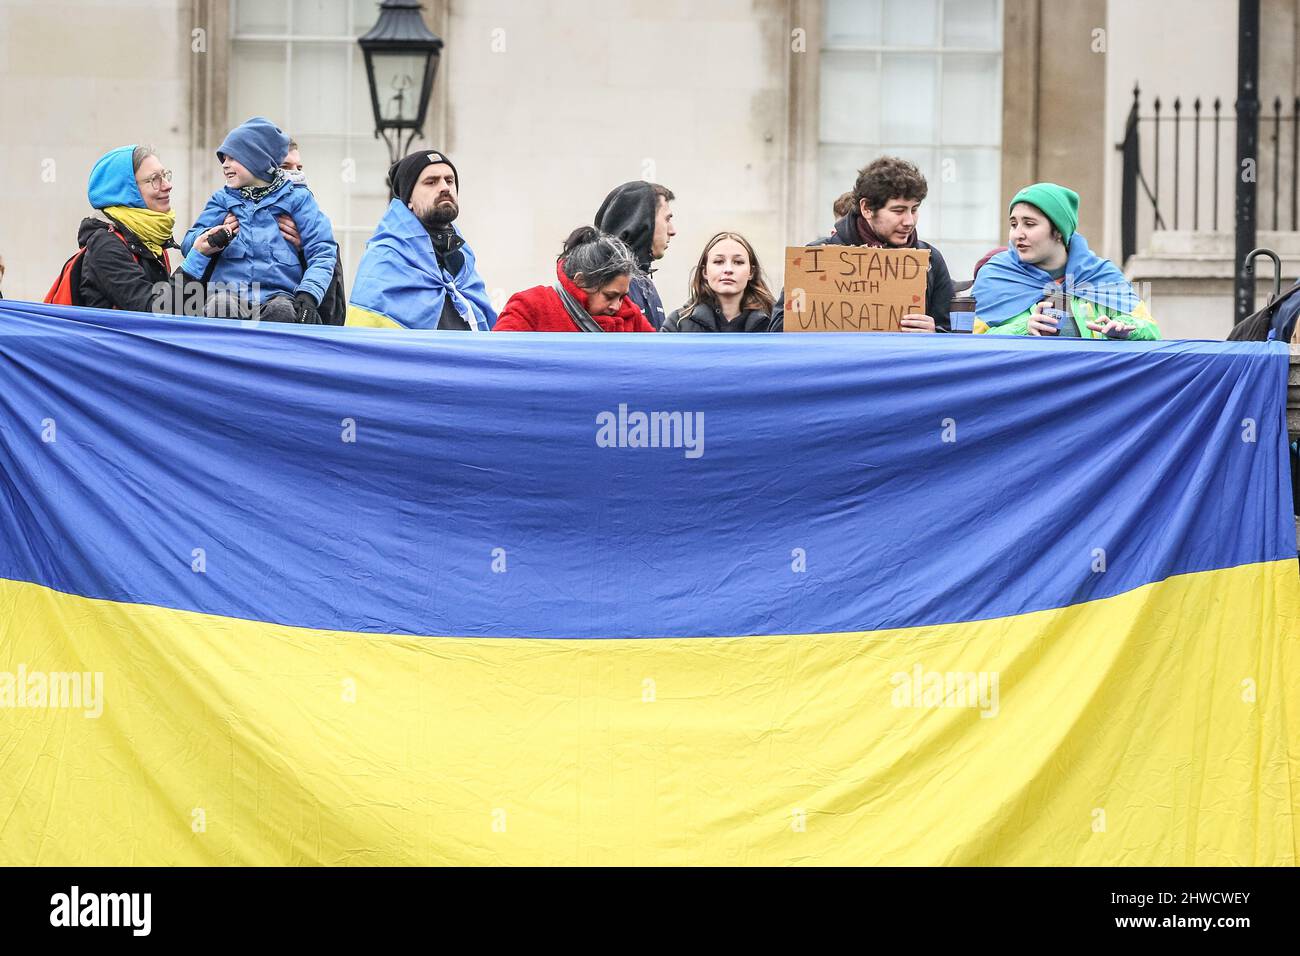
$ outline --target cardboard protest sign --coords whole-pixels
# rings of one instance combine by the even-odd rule
[[[903,315],[925,314],[925,290],[930,250],[821,245],[808,247],[786,247],[784,331],[793,332],[833,331],[838,332],[900,331]]]

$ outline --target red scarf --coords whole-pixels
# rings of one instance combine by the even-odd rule
[[[862,240],[861,244],[869,247],[882,248],[895,248],[882,240],[874,231],[865,217],[859,214],[855,218],[858,236]],[[910,235],[909,242],[902,248],[918,248],[918,236],[915,227]]]

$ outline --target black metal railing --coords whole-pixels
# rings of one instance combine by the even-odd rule
[[[1233,206],[1237,175],[1253,175],[1260,200],[1259,228],[1300,231],[1300,193],[1297,188],[1297,176],[1300,171],[1300,96],[1285,104],[1280,96],[1260,105],[1260,156],[1249,158],[1253,165],[1240,168],[1235,154],[1236,112],[1220,95],[1211,100],[1195,97],[1189,105],[1178,95],[1170,102],[1157,96],[1151,101],[1149,114],[1142,111],[1139,88],[1135,85],[1123,142],[1118,147],[1122,153],[1121,212],[1121,251],[1124,262],[1138,250],[1139,233],[1163,230],[1219,231],[1220,227],[1235,228]],[[1289,217],[1283,213],[1283,198],[1289,198]]]

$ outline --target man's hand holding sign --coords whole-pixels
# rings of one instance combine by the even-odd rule
[[[844,332],[919,331],[935,332],[935,320],[925,313],[926,283],[930,252],[925,249],[819,245],[787,248],[785,276],[785,330],[793,332],[827,331]]]

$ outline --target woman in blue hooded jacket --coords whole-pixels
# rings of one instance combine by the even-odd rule
[[[78,245],[84,249],[79,268],[79,279],[70,297],[75,305],[143,312],[202,314],[203,291],[193,278],[167,261],[168,250],[177,247],[172,237],[175,221],[171,206],[172,175],[150,146],[128,145],[111,150],[95,163],[88,180],[87,196],[94,213],[82,221],[78,231]],[[197,239],[200,248],[209,249],[206,235]]]

